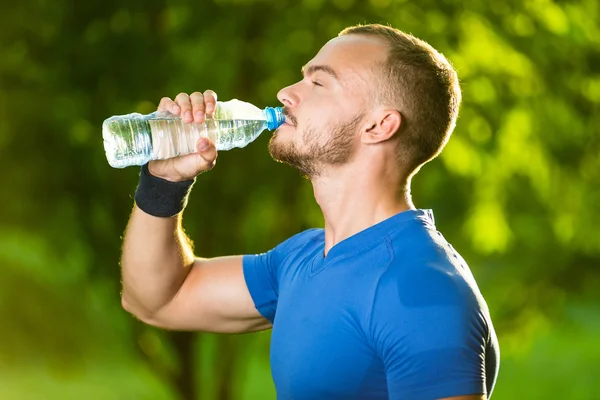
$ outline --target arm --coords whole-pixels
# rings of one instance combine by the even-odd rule
[[[223,257],[208,259],[194,258],[190,244],[181,227],[181,214],[172,218],[158,218],[146,214],[135,206],[125,235],[122,259],[122,271],[123,285],[122,306],[145,323],[167,329],[180,330],[195,330],[226,333],[257,331],[270,328],[270,323],[257,312],[243,277],[242,256]]]
[[[452,275],[441,273],[424,266],[394,270],[381,281],[373,306],[371,332],[376,347],[384,362],[390,399],[442,399],[463,400],[486,399],[486,394],[492,393],[495,371],[488,360],[494,350],[488,348],[491,329],[482,306],[465,286],[459,285],[460,281]]]
[[[182,213],[173,217],[163,218],[151,216],[135,206],[125,233],[121,259],[123,288],[122,303],[124,308],[146,323],[169,329],[196,330],[215,332],[246,332],[270,328],[270,324],[255,308],[244,279],[241,256],[208,259],[196,258],[193,253],[190,241],[182,230]],[[171,181],[187,180],[213,167],[217,154],[211,142],[206,150],[201,148],[200,140],[197,153],[168,160],[152,162],[148,167],[152,174]],[[185,115],[186,111],[204,111],[205,97],[207,106],[211,101],[213,111],[216,98],[211,91],[204,95],[196,93],[191,96],[180,94],[174,102],[169,99],[162,99],[160,108]]]
[[[385,343],[380,344],[387,375],[390,400],[407,398],[416,399],[463,400],[487,400],[486,375],[484,364],[485,332],[478,332],[477,322],[467,320],[459,309],[446,308],[439,311],[426,312],[422,309],[415,311],[414,319],[404,316],[398,319],[407,324],[412,325],[411,332],[402,337],[393,332],[381,332],[385,337]],[[394,331],[399,332],[396,325]]]

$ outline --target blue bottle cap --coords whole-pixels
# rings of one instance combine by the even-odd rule
[[[285,116],[283,112],[283,107],[265,107],[265,113],[267,120],[267,129],[271,131],[276,129],[285,122]]]

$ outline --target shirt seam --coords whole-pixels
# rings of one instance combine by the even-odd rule
[[[375,354],[383,360],[383,355],[378,351],[372,325],[373,318],[372,317],[376,298],[377,298],[380,288],[381,281],[392,263],[395,259],[395,253],[391,244],[391,239],[389,234],[384,236],[384,237],[390,258],[382,273],[378,276],[375,290],[372,297],[370,306],[366,316],[367,321],[368,335],[369,339],[367,343],[371,347]]]

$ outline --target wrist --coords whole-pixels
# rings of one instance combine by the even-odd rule
[[[141,167],[139,183],[135,195],[135,201],[138,207],[147,214],[159,217],[171,217],[177,215],[184,209],[187,204],[189,194],[196,179],[181,181],[172,181],[153,175],[149,170],[148,163]]]

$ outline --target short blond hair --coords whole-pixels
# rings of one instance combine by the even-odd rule
[[[339,36],[357,34],[380,38],[389,48],[387,60],[379,69],[374,98],[379,103],[396,108],[402,115],[401,127],[397,133],[399,141],[399,159],[410,174],[414,173],[424,164],[437,156],[446,144],[455,126],[461,101],[461,92],[456,72],[446,58],[426,42],[392,27],[376,24],[350,26],[340,32]]]

